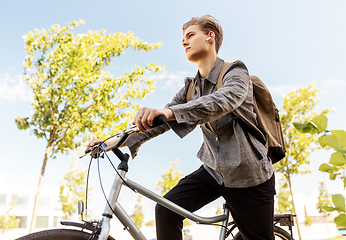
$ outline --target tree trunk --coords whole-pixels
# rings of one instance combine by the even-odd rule
[[[289,185],[290,193],[292,198],[292,202],[294,213],[295,215],[296,213],[296,221],[297,229],[299,237],[300,240],[302,240],[302,239],[299,226],[298,217],[297,212],[295,206],[293,194],[292,187],[290,179],[290,177],[287,177]]]
[[[48,158],[50,151],[51,153],[51,146],[48,145],[46,148],[44,156],[43,165],[42,163],[41,173],[39,179],[37,191],[35,198],[33,211],[32,216],[29,233],[32,233],[33,231],[36,227],[37,211],[39,203],[40,196],[42,184],[43,184],[43,179],[47,162],[49,157]]]

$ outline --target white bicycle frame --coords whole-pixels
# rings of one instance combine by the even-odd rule
[[[129,179],[125,178],[126,171],[118,169],[119,175],[116,175],[111,188],[108,199],[109,206],[107,202],[101,223],[101,232],[98,240],[107,240],[109,235],[110,227],[110,220],[114,212],[115,215],[128,231],[135,240],[146,240],[145,236],[142,233],[130,217],[121,206],[117,200],[122,186],[123,185],[127,186],[136,191],[142,195],[175,212],[197,223],[202,224],[210,224],[220,222],[222,226],[220,232],[219,240],[224,240],[229,217],[229,212],[228,208],[224,207],[224,214],[213,217],[200,217],[170,201]]]

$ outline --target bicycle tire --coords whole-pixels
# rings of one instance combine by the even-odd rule
[[[277,226],[274,226],[274,233],[275,239],[288,240],[294,240],[288,232],[281,228]],[[242,240],[242,238],[239,232],[235,235],[234,240]]]
[[[25,236],[15,239],[18,240],[87,240],[89,239],[91,235],[89,232],[85,232],[80,230],[66,229],[52,229],[50,230],[46,230],[29,234]],[[115,239],[109,236],[107,240],[115,240]],[[97,240],[99,236],[95,236],[92,240]]]

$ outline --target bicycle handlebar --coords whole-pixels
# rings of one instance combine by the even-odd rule
[[[119,148],[127,139],[130,135],[134,133],[139,132],[139,128],[137,126],[133,126],[124,130],[120,135],[120,139],[115,143],[109,146],[106,146],[106,144],[102,143],[102,146],[105,152],[109,151],[115,148]],[[150,127],[153,128],[164,124],[167,123],[168,120],[167,119],[164,115],[160,115],[153,120],[153,126]],[[85,154],[91,153],[95,147],[99,146],[97,145],[94,146],[85,150]]]

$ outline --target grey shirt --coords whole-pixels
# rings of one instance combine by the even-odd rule
[[[151,138],[160,135],[171,128],[178,136],[182,138],[192,131],[199,124],[203,133],[203,143],[196,156],[202,161],[205,168],[215,179],[219,184],[223,184],[227,187],[238,188],[252,187],[262,183],[269,179],[273,173],[273,167],[270,160],[267,157],[267,151],[266,147],[250,134],[250,137],[254,145],[264,158],[259,161],[245,136],[241,127],[230,113],[233,113],[254,127],[260,133],[257,128],[256,115],[254,111],[253,93],[252,84],[249,74],[245,66],[242,62],[238,61],[232,63],[227,70],[223,78],[223,85],[217,91],[216,83],[224,61],[218,58],[216,62],[206,78],[200,78],[199,71],[194,78],[185,78],[185,85],[166,106],[171,109],[177,121],[171,121],[165,125],[157,127],[147,131],[143,134],[134,134],[127,140],[126,144],[130,149],[133,157],[135,156],[140,145]],[[193,100],[186,102],[186,94],[191,82],[196,85],[196,89],[193,95]]]

